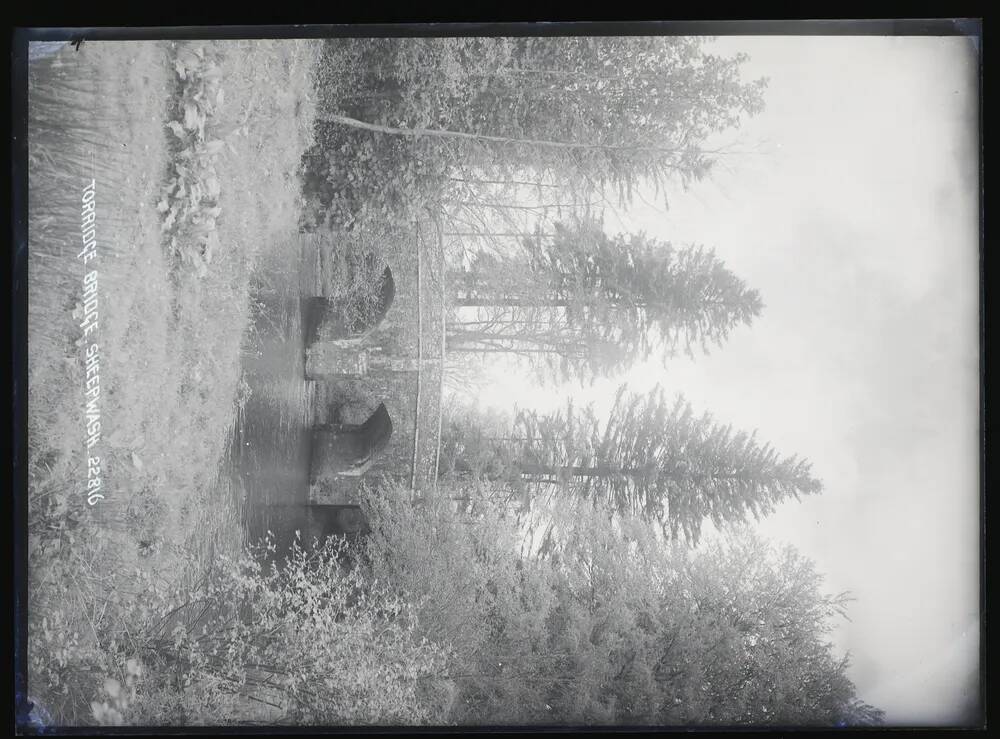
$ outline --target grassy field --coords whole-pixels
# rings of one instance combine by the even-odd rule
[[[296,170],[301,152],[310,144],[313,109],[310,74],[318,50],[313,42],[87,42],[78,51],[67,45],[54,57],[31,64],[29,87],[29,691],[61,725],[93,723],[90,706],[108,676],[124,681],[129,643],[148,617],[138,601],[151,586],[180,594],[210,560],[235,549],[240,541],[238,518],[216,481],[241,393],[239,358],[251,315],[248,290],[255,259],[263,246],[289,239],[298,221]],[[88,453],[85,415],[86,349],[91,342],[99,344],[101,441]],[[97,257],[85,266],[81,258],[81,194],[92,179],[95,184]],[[98,272],[98,332],[82,340],[83,278],[88,269]],[[103,500],[87,505],[87,457],[100,455]]]

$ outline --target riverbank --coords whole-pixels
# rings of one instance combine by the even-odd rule
[[[32,63],[29,99],[29,690],[60,725],[92,723],[90,704],[109,675],[124,682],[126,666],[116,659],[143,617],[136,599],[149,586],[182,592],[210,560],[239,548],[239,518],[217,484],[220,464],[241,398],[240,350],[251,322],[250,282],[260,247],[285,241],[298,225],[296,165],[311,136],[311,70],[316,50],[313,42],[273,41],[191,42],[89,42]],[[175,128],[191,123],[185,103],[211,88],[213,104],[195,110],[197,135],[178,137]],[[184,203],[197,205],[168,223],[180,164],[187,168]],[[202,263],[184,257],[198,250]]]

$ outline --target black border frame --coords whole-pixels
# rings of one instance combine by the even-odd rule
[[[29,23],[12,29],[11,40],[11,258],[12,340],[10,357],[13,372],[12,519],[13,606],[14,717],[11,733],[72,735],[115,734],[273,734],[271,727],[55,727],[36,732],[23,724],[26,717],[27,607],[27,317],[28,313],[27,248],[27,42],[34,40],[259,39],[389,36],[406,37],[433,36],[514,35],[560,36],[583,35],[669,35],[962,36],[971,38],[979,53],[980,337],[980,553],[980,725],[951,729],[985,731],[988,717],[987,666],[987,584],[986,492],[988,473],[986,450],[990,437],[986,424],[986,261],[985,236],[982,18],[978,6],[970,16],[853,19],[829,18],[720,19],[551,21],[526,18],[515,20],[453,20],[455,13],[440,20],[399,19],[388,22],[347,22],[330,24],[188,25],[95,26],[64,23],[66,16],[54,23]],[[285,734],[355,733],[605,733],[646,733],[663,731],[655,727],[564,727],[282,727]],[[848,731],[922,731],[924,727],[886,727]],[[718,728],[675,728],[680,731],[712,734],[728,731]],[[787,727],[767,730],[776,733],[816,733],[811,729]],[[763,731],[753,727],[733,727],[738,733]]]

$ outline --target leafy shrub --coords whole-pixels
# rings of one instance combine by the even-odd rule
[[[221,558],[216,569],[178,602],[153,585],[138,596],[143,608],[137,621],[149,626],[121,645],[113,660],[120,668],[100,682],[99,695],[92,705],[94,719],[101,723],[144,725],[194,725],[255,723],[354,725],[399,725],[441,723],[449,686],[437,676],[447,657],[444,649],[418,636],[414,609],[400,596],[366,580],[358,569],[344,570],[339,563],[347,544],[333,537],[308,549],[296,542],[281,566],[260,564],[275,547],[271,542],[237,560]]]
[[[410,594],[419,615],[420,636],[449,647],[448,674],[454,676],[456,695],[448,716],[458,724],[508,724],[551,723],[558,720],[546,704],[546,693],[562,681],[556,662],[547,648],[548,622],[556,606],[556,572],[520,557],[516,531],[501,509],[484,498],[476,502],[473,513],[455,512],[452,498],[472,492],[460,487],[443,487],[417,505],[409,505],[407,490],[388,484],[366,495],[364,509],[374,528],[366,543],[365,561],[372,577]]]
[[[426,125],[440,108],[438,97],[446,88],[438,71],[448,67],[443,58],[452,46],[421,39],[344,39],[328,41],[314,77],[319,101],[314,144],[302,157],[303,228],[311,231],[323,225],[353,229],[385,223],[407,224],[422,205],[438,197],[446,182],[447,157],[443,156],[444,142],[406,138],[352,128],[322,120],[323,112],[331,112],[378,124],[413,126]]]
[[[455,512],[450,497],[471,493],[466,486],[448,484],[418,505],[406,505],[407,490],[388,487],[369,497],[367,513],[374,526],[367,553],[372,574],[415,596],[423,636],[451,646],[449,670],[458,692],[450,714],[455,723],[481,724],[770,725],[866,725],[879,722],[882,712],[860,701],[847,674],[848,659],[837,654],[827,637],[835,619],[843,614],[844,596],[824,594],[814,565],[790,549],[778,550],[748,530],[698,551],[665,543],[651,524],[637,517],[613,518],[607,509],[587,501],[560,501],[538,522],[556,527],[562,545],[548,557],[520,553],[512,519],[485,498],[476,499],[472,512]]]
[[[179,82],[179,93],[176,100],[176,120],[168,121],[167,126],[174,136],[176,152],[171,168],[171,176],[157,209],[165,216],[161,228],[170,241],[172,251],[201,276],[205,274],[219,244],[216,221],[221,213],[219,202],[221,187],[214,161],[225,144],[224,140],[206,135],[206,127],[210,132],[224,101],[224,92],[220,84],[221,71],[218,60],[221,54],[207,55],[202,46],[180,48],[173,63]]]
[[[339,234],[320,248],[320,276],[325,294],[335,301],[340,316],[346,326],[369,325],[382,307],[383,272],[388,265],[387,255],[392,252],[386,245],[397,242],[401,237],[380,228],[351,233]]]

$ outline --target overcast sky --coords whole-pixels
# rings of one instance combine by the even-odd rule
[[[978,93],[975,57],[969,40],[952,38],[786,37],[724,37],[715,44],[722,53],[749,52],[748,76],[768,76],[767,110],[725,138],[734,151],[709,180],[671,196],[669,211],[653,200],[605,217],[608,231],[641,229],[673,242],[711,245],[728,266],[762,293],[766,308],[752,327],[741,329],[711,355],[642,365],[625,378],[638,391],[661,381],[669,391],[683,392],[695,407],[739,428],[756,429],[782,453],[806,456],[827,489],[819,498],[787,504],[758,528],[776,540],[791,543],[815,560],[832,590],[849,590],[857,598],[836,638],[853,656],[852,674],[862,698],[886,711],[889,723],[926,724],[964,722],[977,685],[979,636],[978,361]],[[566,396],[507,375],[484,393],[484,402],[550,406]],[[573,394],[607,406],[621,378]]]

